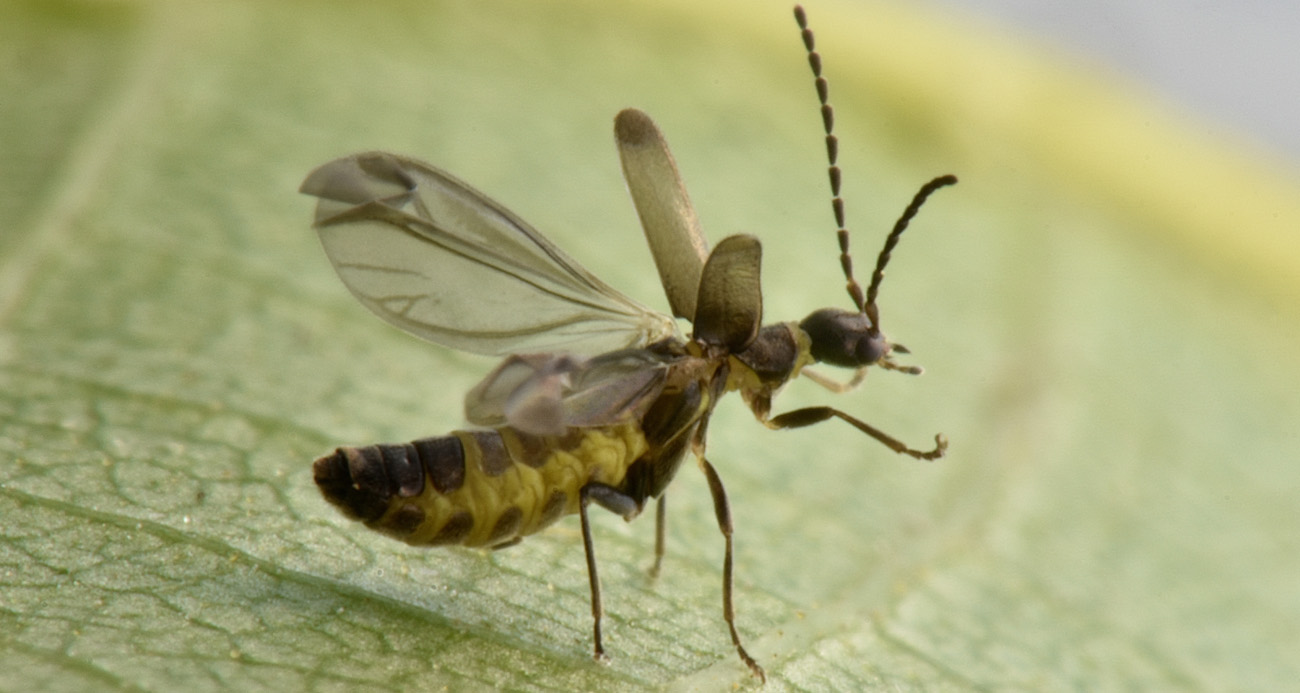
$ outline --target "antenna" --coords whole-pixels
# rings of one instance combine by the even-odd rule
[[[842,175],[837,163],[839,142],[833,132],[834,112],[829,100],[828,82],[822,75],[821,57],[815,48],[813,32],[808,28],[806,14],[802,6],[795,5],[794,13],[808,57],[821,107],[828,159],[828,171],[832,195],[832,207],[837,228],[836,233],[841,252],[840,262],[847,281],[846,289],[858,310],[867,315],[875,332],[881,332],[876,299],[884,274],[884,270],[899,239],[928,197],[938,189],[957,183],[957,178],[951,174],[935,178],[921,188],[896,222],[879,255],[865,297],[853,274],[849,243],[849,233],[844,222],[844,204],[840,193]]]
[[[875,329],[879,330],[879,322],[876,298],[884,276],[884,270],[891,257],[891,253],[899,239],[928,197],[940,188],[956,184],[958,181],[955,175],[948,174],[936,178],[923,185],[895,224],[887,238],[878,258],[866,296],[866,305],[863,309],[870,319]]]
[[[794,9],[795,20],[800,28],[802,40],[807,53],[808,61],[814,77],[823,122],[828,162],[828,171],[832,196],[831,202],[837,229],[836,234],[841,252],[840,257],[841,265],[847,281],[846,288],[853,302],[859,311],[865,311],[866,302],[861,288],[853,276],[852,261],[849,248],[849,233],[845,226],[844,204],[840,195],[841,183],[841,171],[837,164],[838,154],[838,141],[833,132],[834,112],[829,100],[828,82],[822,75],[821,57],[815,48],[813,32],[808,28],[806,15],[802,6],[796,5]]]

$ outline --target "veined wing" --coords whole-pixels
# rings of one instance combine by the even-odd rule
[[[465,406],[467,420],[476,425],[493,426],[507,424],[524,432],[539,435],[562,435],[570,426],[578,428],[611,424],[642,415],[662,390],[675,357],[665,357],[640,348],[607,353],[586,361],[566,354],[534,354],[509,356],[466,395]]]
[[[388,322],[423,339],[468,352],[497,355],[520,351],[564,351],[589,354],[645,345],[676,334],[676,325],[669,317],[646,308],[603,283],[512,213],[456,178],[421,162],[388,153],[371,152],[338,159],[319,167],[306,178],[300,191],[320,198],[314,221],[325,250],[344,284],[369,309]]]

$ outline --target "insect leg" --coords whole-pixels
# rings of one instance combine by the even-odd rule
[[[733,545],[732,541],[733,527],[729,506],[724,487],[714,467],[701,455],[698,460],[707,480],[713,500],[716,517],[725,542],[725,548],[723,572],[723,600],[724,618],[729,628],[731,637],[740,657],[753,673],[765,683],[765,673],[761,666],[750,656],[742,645],[734,623],[734,613],[732,597],[733,571]]]
[[[658,499],[656,507],[655,538],[655,555],[654,562],[649,572],[652,578],[658,577],[665,552],[666,514],[666,493],[662,493]]]
[[[836,394],[843,394],[854,390],[864,382],[868,369],[864,367],[856,370],[851,379],[842,383],[817,371],[807,368],[801,371],[802,376]]]
[[[600,587],[588,514],[588,505],[593,501],[602,507],[629,520],[639,514],[641,507],[636,500],[611,486],[593,482],[581,487],[579,508],[582,534],[590,585],[593,622],[594,658],[599,660],[605,658],[602,641],[601,620],[603,612]]]
[[[944,456],[948,443],[946,438],[942,433],[935,436],[936,446],[933,450],[923,451],[912,449],[899,440],[860,420],[834,408],[822,406],[804,408],[787,412],[767,420],[764,424],[773,429],[798,428],[819,423],[833,417],[838,417],[885,445],[897,453],[906,454],[920,460],[934,460]]]

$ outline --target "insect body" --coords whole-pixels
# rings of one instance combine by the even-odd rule
[[[709,250],[666,142],[649,116],[629,108],[616,116],[615,135],[627,182],[674,315],[692,322],[692,336],[681,337],[672,318],[641,306],[598,280],[522,221],[466,184],[428,164],[378,151],[333,160],[311,173],[300,189],[319,198],[315,223],[327,254],[352,294],[381,318],[412,334],[446,346],[507,358],[465,397],[466,418],[478,428],[403,444],[340,448],[314,462],[314,477],[325,498],[349,516],[411,545],[509,546],[566,515],[579,514],[591,587],[595,655],[603,657],[601,594],[587,509],[592,502],[629,520],[657,498],[655,573],[664,554],[664,491],[690,450],[706,477],[724,539],[723,608],[731,638],[742,660],[760,678],[765,674],[739,641],[732,604],[732,523],[723,483],[705,456],[705,431],[719,397],[738,390],[759,421],[774,429],[802,427],[837,417],[900,453],[927,460],[943,456],[947,441],[938,435],[933,450],[917,450],[836,408],[812,407],[770,416],[771,400],[778,389],[816,361],[858,370],[846,386],[808,372],[819,383],[840,391],[858,383],[869,365],[919,374],[892,361],[893,352],[907,353],[882,335],[875,299],[892,249],[926,196],[956,179],[942,176],[923,187],[889,235],[865,295],[852,277],[825,83],[801,9],[796,8],[823,107],[842,263],[855,310],[821,309],[799,322],[761,326],[760,242],[747,234],[728,237]]]
[[[478,423],[509,421],[487,429],[465,431],[403,444],[340,449],[317,462],[314,477],[327,498],[371,527],[415,545],[509,546],[566,515],[581,512],[590,499],[631,519],[645,498],[659,495],[681,459],[690,431],[708,409],[698,384],[706,379],[672,363],[681,360],[649,350],[622,350],[582,362],[566,355],[512,356],[469,396],[469,408],[482,404],[477,398],[505,382],[510,391],[545,399],[544,406],[564,408],[561,422],[543,422],[547,415],[512,414],[508,419],[480,411],[469,418]],[[516,375],[566,380],[561,395],[539,394],[535,389],[553,390],[551,384],[513,382]],[[640,499],[628,505],[624,498]]]

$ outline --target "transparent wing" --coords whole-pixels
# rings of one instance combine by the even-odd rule
[[[469,352],[498,355],[519,351],[566,351],[589,354],[646,345],[677,333],[672,319],[638,304],[597,279],[524,222],[462,181],[425,164],[393,154],[373,152],[337,159],[311,172],[300,191],[320,198],[314,221],[325,250],[344,284],[369,309],[393,325],[429,341]]]
[[[633,349],[608,353],[586,361],[562,354],[511,355],[465,396],[466,419],[477,425],[492,426],[507,424],[524,432],[539,435],[561,435],[570,427],[600,426],[642,416],[661,391],[674,360],[645,350]]]

